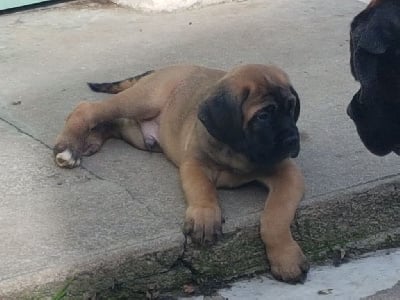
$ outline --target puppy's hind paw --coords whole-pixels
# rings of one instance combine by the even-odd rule
[[[71,150],[67,148],[63,151],[58,153],[57,154],[55,150],[55,161],[58,166],[62,168],[72,168],[76,167],[80,165],[80,158],[77,152]]]

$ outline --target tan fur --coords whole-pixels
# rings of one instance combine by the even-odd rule
[[[245,65],[227,72],[195,66],[176,66],[164,68],[140,79],[136,84],[101,102],[79,104],[68,118],[63,130],[56,140],[55,155],[67,149],[71,149],[79,155],[88,144],[87,136],[101,145],[108,136],[96,133],[96,125],[106,122],[111,122],[114,131],[110,136],[122,138],[140,149],[144,149],[143,137],[138,127],[145,122],[151,119],[160,124],[159,140],[161,149],[165,154],[179,169],[183,189],[188,206],[185,221],[185,231],[192,236],[193,240],[205,243],[214,241],[221,233],[222,218],[217,195],[216,187],[236,187],[255,180],[267,186],[269,190],[264,212],[261,218],[261,236],[265,244],[273,275],[281,280],[294,282],[299,281],[308,269],[308,264],[298,244],[293,239],[289,229],[299,202],[303,196],[304,188],[303,177],[300,170],[291,159],[284,160],[273,169],[266,172],[249,163],[243,155],[234,152],[227,146],[220,143],[211,136],[197,117],[197,107],[214,88],[222,84],[227,85],[237,94],[248,93],[248,98],[242,107],[245,120],[244,126],[259,109],[275,102],[264,97],[273,86],[278,85],[290,85],[289,80],[286,74],[276,67],[259,65]]]

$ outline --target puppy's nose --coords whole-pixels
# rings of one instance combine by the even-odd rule
[[[297,144],[299,140],[299,136],[297,132],[294,130],[286,129],[281,132],[278,137],[280,140],[282,145],[285,146],[292,146]]]
[[[293,135],[287,136],[285,137],[282,142],[285,147],[289,147],[290,148],[297,145],[298,141],[298,139],[297,135],[291,134]]]
[[[278,136],[279,142],[278,142],[281,146],[283,151],[289,153],[291,157],[295,157],[298,156],[300,148],[299,135],[297,131],[288,129],[289,130],[285,130]]]
[[[298,156],[300,149],[299,137],[298,134],[291,134],[284,139],[282,144],[284,149],[289,152],[290,156],[294,158]]]

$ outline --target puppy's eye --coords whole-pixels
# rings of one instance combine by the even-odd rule
[[[271,104],[264,108],[264,111],[271,114],[272,113],[274,113],[276,109],[276,106]]]
[[[264,121],[268,119],[276,110],[276,106],[274,105],[268,105],[260,111],[257,115],[257,119],[260,120]]]
[[[257,114],[257,119],[263,121],[268,119],[269,115],[267,112],[263,111]]]

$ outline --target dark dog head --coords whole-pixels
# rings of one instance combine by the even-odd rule
[[[354,96],[346,112],[354,121],[361,139],[367,148],[376,155],[385,155],[393,151],[400,155],[400,0],[373,0],[365,10],[355,17],[351,25],[350,43],[351,57],[351,70],[354,77],[361,85],[360,89]]]
[[[235,151],[245,155],[250,162],[264,166],[270,166],[288,157],[296,157],[299,152],[299,134],[296,125],[300,110],[300,103],[297,93],[290,84],[288,77],[283,71],[274,66],[252,65],[245,65],[234,69],[227,73],[217,84],[206,101],[202,103],[199,109],[198,117],[212,136],[219,141],[229,146]]]

